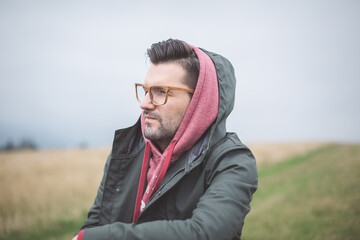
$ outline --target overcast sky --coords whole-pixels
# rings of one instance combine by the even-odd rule
[[[111,146],[114,130],[134,124],[141,111],[135,97],[134,83],[143,81],[148,65],[145,56],[146,49],[153,43],[171,38],[177,38],[227,57],[233,64],[237,79],[236,100],[235,107],[227,122],[228,131],[236,131],[244,143],[298,141],[333,141],[360,142],[360,1],[343,0],[253,1],[52,1],[0,0],[0,146],[10,140],[16,143],[25,138],[33,139],[41,148],[74,147],[84,143],[90,147]]]

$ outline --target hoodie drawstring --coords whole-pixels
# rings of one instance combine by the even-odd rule
[[[144,190],[145,180],[147,173],[148,164],[150,155],[150,144],[146,141],[145,150],[141,171],[139,184],[137,194],[133,219],[133,224],[135,224],[137,219],[140,214],[140,209]],[[149,199],[160,185],[165,175],[171,159],[172,153],[175,147],[176,141],[172,141],[163,164],[159,175],[150,194],[150,195]]]
[[[145,179],[150,155],[150,144],[147,142],[146,141],[145,150],[141,171],[139,184],[137,194],[136,200],[134,213],[133,220],[133,225],[140,213],[140,209],[141,201],[143,193],[145,183]]]

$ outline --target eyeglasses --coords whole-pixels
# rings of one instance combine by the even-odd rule
[[[163,105],[167,102],[168,96],[168,91],[171,90],[182,90],[190,93],[194,93],[194,89],[182,88],[178,87],[162,86],[153,86],[149,87],[142,84],[136,83],[135,82],[136,95],[137,99],[141,104],[141,102],[144,98],[147,92],[151,93],[150,94],[150,98],[153,104],[158,106],[159,105]]]

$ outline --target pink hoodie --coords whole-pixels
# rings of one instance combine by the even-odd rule
[[[137,218],[146,205],[153,194],[160,185],[166,173],[168,167],[170,163],[174,163],[185,151],[191,149],[217,117],[219,100],[217,76],[215,67],[209,56],[196,47],[191,45],[199,60],[200,68],[198,80],[194,94],[182,121],[174,137],[162,154],[151,141],[144,137],[146,144],[136,201],[133,222],[134,224]],[[147,174],[147,180],[148,184],[145,192],[142,196],[150,152],[152,152],[152,157],[150,160],[150,167]],[[142,131],[144,134],[144,114],[142,114],[141,121]]]

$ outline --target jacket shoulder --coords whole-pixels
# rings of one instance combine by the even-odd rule
[[[220,156],[227,153],[227,152],[234,151],[249,152],[253,156],[250,150],[246,145],[241,142],[236,133],[226,133],[226,135],[210,148],[210,155],[219,157]]]
[[[257,170],[256,161],[254,156],[251,151],[247,146],[242,143],[235,133],[227,133],[218,143],[214,145],[207,156],[204,167],[207,177],[207,183],[210,184],[213,178],[220,173],[232,169],[240,173],[246,169],[248,179],[257,184]]]

